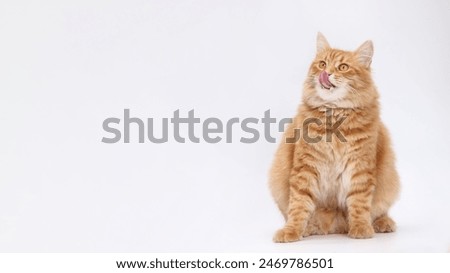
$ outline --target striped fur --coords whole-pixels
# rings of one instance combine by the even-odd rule
[[[286,220],[285,226],[274,235],[274,242],[293,242],[309,235],[340,233],[346,233],[353,238],[371,238],[375,232],[391,232],[395,230],[395,223],[388,215],[388,210],[397,197],[399,190],[399,180],[396,170],[388,133],[380,119],[379,112],[378,93],[372,81],[370,67],[373,50],[372,42],[368,41],[355,51],[345,51],[330,48],[325,38],[319,33],[317,41],[317,55],[310,68],[303,90],[303,101],[293,122],[286,130],[282,141],[277,151],[270,173],[270,186],[273,197]],[[329,80],[335,87],[329,90],[322,87],[319,81],[319,75],[324,69],[329,75]],[[321,137],[321,141],[310,142],[304,136],[294,143],[288,143],[287,139],[295,137],[298,128],[302,137],[307,128],[308,137]],[[334,124],[342,122],[338,128],[344,137],[344,141],[335,134],[330,136],[326,124]],[[305,121],[312,118],[316,121],[305,126]]]

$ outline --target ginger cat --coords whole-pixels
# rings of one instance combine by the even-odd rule
[[[395,223],[388,215],[388,211],[397,197],[399,190],[399,179],[395,167],[395,161],[388,133],[380,119],[378,97],[378,93],[372,80],[370,66],[373,54],[373,46],[371,41],[366,41],[355,51],[345,51],[331,48],[323,35],[319,33],[317,39],[317,55],[311,66],[304,86],[302,102],[292,124],[286,130],[282,141],[277,151],[270,173],[270,189],[275,200],[286,220],[285,226],[276,232],[273,239],[276,242],[293,242],[310,235],[346,233],[353,238],[371,238],[375,232],[394,232],[396,227]]]

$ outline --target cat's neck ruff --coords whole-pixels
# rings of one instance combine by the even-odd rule
[[[318,97],[311,97],[309,98],[304,100],[304,104],[308,105],[309,107],[318,109],[320,111],[326,111],[327,108],[336,109],[355,109],[360,108],[359,106],[355,105],[352,101],[344,99],[343,100],[335,101],[324,101],[322,98]],[[326,110],[321,110],[321,109],[325,109]]]

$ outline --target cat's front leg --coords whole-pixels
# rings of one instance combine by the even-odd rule
[[[374,235],[374,230],[372,226],[371,213],[371,206],[375,184],[374,168],[367,168],[367,165],[359,163],[360,167],[355,169],[352,176],[351,175],[350,188],[346,200],[348,212],[348,218],[349,230],[348,235],[352,238],[360,239],[363,238],[370,238]]]
[[[304,165],[300,170],[292,174],[290,180],[290,186],[289,203],[286,223],[284,227],[276,232],[273,239],[276,242],[281,243],[297,241],[301,239],[306,229],[309,220],[315,208],[313,192],[311,188],[314,182],[318,178],[314,168]]]

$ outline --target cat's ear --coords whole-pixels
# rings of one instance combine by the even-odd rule
[[[320,32],[318,32],[317,37],[317,53],[318,53],[326,49],[328,49],[330,48],[329,44],[324,35]]]
[[[358,61],[367,68],[371,66],[370,65],[372,61],[373,51],[374,53],[373,45],[372,41],[368,40],[369,41],[364,42],[356,51]]]

